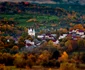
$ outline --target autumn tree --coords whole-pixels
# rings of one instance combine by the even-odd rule
[[[4,44],[1,40],[0,43],[0,48],[4,48]]]
[[[3,64],[3,56],[2,55],[4,54],[0,53],[0,64]]]
[[[9,42],[7,42],[8,46],[8,48],[12,48],[15,44],[15,43],[14,39],[9,39]]]
[[[3,56],[3,61],[6,66],[13,65],[13,60],[14,60],[11,54],[9,53],[5,53],[1,56]]]
[[[50,46],[54,46],[53,43],[53,42],[54,41],[50,40],[47,45]]]
[[[18,53],[19,49],[19,47],[15,45],[14,45],[11,50],[10,52],[14,54]]]
[[[24,68],[26,66],[25,63],[25,59],[22,58],[21,54],[15,54],[13,64],[18,68]]]
[[[73,48],[72,47],[71,40],[67,40],[69,41],[65,42],[65,46],[66,46],[68,53],[70,50],[71,52]]]
[[[81,48],[81,47],[85,47],[85,40],[83,39],[82,39],[78,40],[77,44],[78,42],[78,47]]]
[[[73,29],[77,29],[84,30],[84,26],[83,28],[82,24],[76,24],[73,28]]]
[[[59,51],[57,50],[56,49],[53,53],[51,58],[53,59],[57,59],[61,56]]]
[[[65,63],[61,63],[60,68],[59,70],[78,70],[75,64],[70,63],[66,62]]]
[[[68,61],[68,56],[67,52],[64,51],[61,56],[61,58],[60,56],[58,60],[61,61],[65,62]]]
[[[82,63],[85,63],[85,52],[81,58]]]
[[[18,40],[18,44],[19,48],[24,47],[25,46],[25,42],[23,37],[20,37]]]

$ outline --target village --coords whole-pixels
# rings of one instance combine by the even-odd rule
[[[84,39],[85,38],[85,31],[80,29],[73,29],[73,30],[70,30],[67,33],[64,33],[59,36],[56,33],[55,34],[50,33],[50,31],[47,31],[47,33],[40,34],[36,36],[36,32],[35,29],[32,29],[32,28],[28,29],[28,35],[30,35],[31,37],[33,37],[34,40],[32,41],[27,39],[25,41],[26,42],[25,46],[26,48],[33,48],[33,47],[35,48],[36,47],[36,48],[39,47],[42,44],[42,42],[44,43],[44,42],[46,42],[46,41],[52,41],[53,44],[55,45],[59,45],[60,44],[60,40],[65,38],[70,38],[70,39],[76,41],[80,39]],[[35,38],[35,36],[37,37],[37,39]],[[57,36],[58,36],[58,37]],[[36,40],[35,39],[36,39]],[[39,40],[38,39],[39,39]],[[62,47],[61,47],[62,48]],[[64,50],[64,49],[63,50]]]
[[[34,68],[34,65],[39,65],[40,66],[41,65],[41,66],[45,66],[49,68],[49,67],[54,67],[55,69],[58,69],[60,67],[60,68],[63,68],[62,65],[65,66],[66,62],[68,62],[67,64],[71,64],[74,65],[74,70],[75,68],[77,69],[77,68],[80,68],[81,69],[81,68],[84,68],[84,66],[81,65],[80,66],[76,68],[76,66],[77,64],[76,63],[80,63],[83,64],[84,63],[84,50],[85,50],[85,30],[84,27],[80,24],[74,25],[73,27],[69,28],[69,30],[66,29],[63,29],[61,28],[61,29],[59,29],[57,31],[53,33],[53,32],[50,31],[47,28],[47,31],[45,30],[45,32],[41,32],[41,33],[39,33],[36,31],[37,30],[31,27],[27,29],[27,31],[26,32],[27,34],[25,35],[25,37],[22,37],[20,36],[20,37],[18,37],[18,39],[13,38],[11,36],[8,36],[8,37],[3,37],[1,36],[1,41],[3,41],[1,42],[1,46],[3,46],[0,49],[2,49],[1,52],[3,52],[4,54],[0,54],[3,55],[3,56],[6,55],[7,56],[7,59],[10,58],[11,56],[12,60],[10,60],[16,62],[17,60],[16,59],[21,59],[21,60],[24,60],[22,58],[24,58],[25,60],[28,60],[30,62],[27,66],[32,67]],[[22,63],[21,66],[18,66],[18,64],[14,63],[16,66],[20,67],[23,66],[24,69],[24,65],[23,64],[25,63],[21,61],[16,63]],[[10,63],[12,64],[11,62],[10,63],[6,63],[6,65],[10,65]],[[32,59],[32,61],[30,61],[28,60],[28,57],[29,59]],[[35,63],[33,59],[35,59],[36,62]],[[31,66],[30,66],[30,63],[33,63],[33,64],[31,64]],[[54,63],[54,59],[56,62]],[[4,61],[2,61],[2,64]],[[75,57],[73,57],[74,55]],[[13,59],[15,57],[15,59]],[[81,61],[81,59],[83,60]],[[46,63],[44,61],[46,61]],[[57,68],[55,68],[56,66]],[[7,53],[7,54],[4,53]],[[8,54],[11,53],[11,54]],[[5,58],[3,59],[4,60]],[[42,63],[42,64],[39,64]],[[75,63],[75,64],[72,63]],[[39,67],[42,68],[42,67]],[[4,42],[2,43],[2,42]],[[3,43],[5,43],[3,44]],[[60,51],[58,52],[58,51]],[[11,54],[13,54],[11,55]],[[24,54],[22,55],[22,54]],[[10,55],[8,56],[8,55]],[[55,56],[55,55],[57,55]],[[45,56],[43,57],[43,56]],[[69,57],[71,57],[69,58]],[[50,63],[52,63],[50,64]],[[75,52],[76,51],[76,52]],[[72,57],[71,56],[72,56]],[[30,57],[30,58],[29,58]],[[25,59],[26,58],[26,59]],[[32,59],[33,58],[33,59]],[[79,58],[79,59],[78,59]],[[1,59],[0,59],[1,60]],[[71,60],[72,59],[72,60]],[[52,60],[52,61],[51,61]],[[63,62],[63,63],[62,62]],[[65,62],[65,63],[64,63]],[[56,64],[55,64],[56,63]],[[3,65],[2,65],[3,66]],[[70,65],[69,65],[70,66]],[[30,70],[31,70],[31,69]],[[54,70],[54,69],[53,70]]]
[[[76,7],[78,5],[66,5],[67,9],[66,8],[62,8],[63,4],[58,7],[56,6],[55,8],[53,7],[44,6],[36,4],[32,4],[28,2],[1,2],[0,5],[0,70],[68,70],[84,70],[85,68],[85,14],[84,6],[80,6]],[[68,10],[72,8],[72,7],[76,9],[74,10]],[[81,11],[80,9],[81,7]]]

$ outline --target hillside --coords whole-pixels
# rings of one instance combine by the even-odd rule
[[[68,11],[75,11],[81,14],[85,14],[85,5],[73,4],[39,4],[37,5],[44,6],[48,6],[54,8],[59,7],[64,9]]]
[[[81,7],[78,5],[70,5],[72,6],[65,4],[67,5],[61,4],[62,5],[56,4],[57,5],[53,4],[55,5],[50,4],[46,4],[46,7],[43,3],[42,5],[38,4],[32,4],[28,2],[17,2],[19,3],[13,2],[1,2],[0,5],[0,21],[3,20],[11,20],[17,22],[15,23],[19,23],[15,25],[24,27],[31,27],[31,26],[37,29],[37,30],[50,29],[66,28],[70,27],[71,23],[73,25],[77,24],[81,24],[79,23],[84,24],[85,22],[85,17],[84,12],[85,14],[83,7],[84,9],[84,6],[80,6],[82,7],[81,10],[79,8]],[[75,9],[77,8],[78,10]],[[55,7],[52,7],[53,6]]]
[[[50,7],[44,6],[39,6],[35,4],[31,4],[28,2],[20,2],[16,3],[10,2],[1,2],[0,5],[0,13],[4,13],[2,14],[6,13],[4,14],[10,14],[23,13],[35,13],[46,14],[50,15],[48,14],[52,15],[56,15],[61,16],[61,13],[63,15],[67,15],[67,11],[61,8],[57,8],[55,9]]]

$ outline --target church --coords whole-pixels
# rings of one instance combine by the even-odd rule
[[[28,28],[28,35],[33,36],[35,36],[35,29],[31,28]]]

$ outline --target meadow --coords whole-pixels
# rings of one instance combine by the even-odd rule
[[[16,25],[24,27],[25,25],[27,27],[28,26],[32,26],[36,23],[42,23],[44,21],[48,23],[52,23],[49,21],[53,21],[54,23],[58,22],[59,18],[56,16],[52,15],[48,15],[36,14],[0,14],[0,17],[4,18],[6,20],[13,20],[19,23],[19,24]]]

